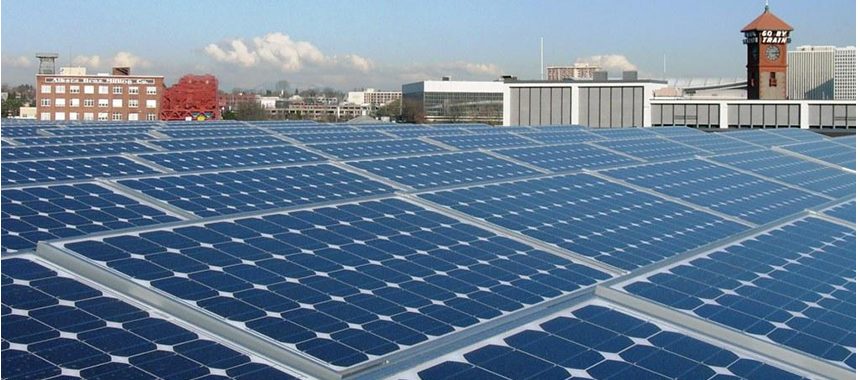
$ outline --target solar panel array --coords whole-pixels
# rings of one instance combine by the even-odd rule
[[[281,121],[251,122],[224,121],[202,124],[185,122],[92,124],[4,123],[0,130],[3,143],[2,188],[2,377],[19,379],[63,376],[97,378],[462,378],[848,378],[855,374],[856,281],[854,141],[797,130],[742,131],[712,134],[682,127],[598,130],[575,126],[495,127],[479,124],[331,124]]]

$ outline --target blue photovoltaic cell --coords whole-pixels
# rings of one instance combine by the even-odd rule
[[[830,141],[841,144],[856,148],[856,135],[852,134],[850,135],[831,138],[831,140]]]
[[[447,145],[462,149],[469,149],[484,148],[488,149],[505,147],[539,145],[541,144],[512,134],[504,133],[494,133],[490,134],[469,135],[455,136],[435,136],[431,138]],[[474,133],[484,133],[479,130]]]
[[[673,138],[683,136],[702,136],[708,134],[704,132],[692,127],[680,126],[666,126],[664,127],[653,127],[648,129],[648,131],[655,133],[659,135]]]
[[[40,136],[39,131],[43,128],[38,128],[34,126],[14,126],[4,125],[0,127],[0,134],[3,137],[29,137]]]
[[[89,184],[63,185],[2,190],[2,249],[4,253],[35,248],[37,242],[61,238],[79,236],[97,232],[176,221],[178,219],[101,186]]]
[[[834,164],[851,169],[855,169],[856,165],[855,160],[856,152],[856,148],[851,147],[825,140],[820,141],[780,146],[781,148],[826,162]]]
[[[336,126],[329,124],[317,125],[280,126],[266,126],[270,129],[281,134],[306,134],[329,133],[338,133],[361,132],[351,126]]]
[[[145,133],[133,133],[131,134],[115,134],[93,135],[80,135],[56,137],[45,137],[17,138],[15,140],[22,145],[43,145],[66,144],[91,143],[96,142],[119,142],[124,141],[147,140],[155,139],[154,137]]]
[[[825,198],[700,160],[685,160],[671,162],[648,164],[628,168],[608,169],[604,174],[675,197],[730,215],[738,217],[757,224],[762,224],[782,218],[826,202]]]
[[[604,138],[612,140],[635,139],[653,138],[657,135],[653,132],[651,132],[651,128],[587,128],[586,131]]]
[[[851,368],[855,369],[856,299],[856,232],[852,229],[815,218],[804,218],[708,254],[693,258],[669,269],[623,286],[626,291],[726,326]]]
[[[223,128],[197,127],[196,128],[180,129],[163,129],[158,132],[174,138],[191,138],[214,137],[245,136],[264,135],[268,134],[265,130],[250,127],[238,128]]]
[[[432,144],[416,139],[399,139],[397,140],[389,140],[346,143],[315,144],[310,147],[335,156],[341,159],[348,159],[369,158],[429,153],[446,152],[446,150],[436,145]]]
[[[456,128],[434,128],[428,128],[401,130],[385,130],[388,132],[404,138],[412,138],[424,136],[435,136],[458,135],[472,135],[473,133],[468,130]]]
[[[699,155],[706,154],[707,152],[663,139],[645,138],[647,139],[618,140],[602,141],[593,142],[593,144],[604,147],[636,157],[650,161],[657,161],[678,158],[692,157]]]
[[[756,130],[736,130],[728,132],[725,132],[725,136],[731,137],[746,142],[760,145],[768,147],[794,143],[798,141],[791,138],[774,133],[770,133],[767,131],[758,129]]]
[[[630,270],[682,253],[743,231],[744,226],[588,175],[578,174],[485,185],[421,194],[423,198],[498,225],[620,268]]]
[[[538,379],[557,380],[582,378],[601,379],[715,379],[725,378],[764,379],[802,379],[802,377],[727,348],[714,345],[677,331],[678,327],[654,323],[598,303],[576,306],[527,327],[505,333],[489,342],[479,343],[454,355],[462,359],[448,359],[436,364],[409,370],[407,378],[413,378],[415,372],[421,380],[452,379]]]
[[[785,137],[798,141],[803,142],[825,140],[829,138],[823,134],[817,133],[807,129],[793,128],[779,128],[777,129],[765,129],[766,132],[779,135]]]
[[[51,135],[60,136],[87,135],[116,134],[135,134],[146,133],[155,128],[150,126],[132,127],[125,126],[119,127],[114,127],[100,126],[89,128],[85,127],[73,128],[56,128],[47,130]]]
[[[527,127],[521,126],[517,127],[489,126],[485,125],[483,126],[477,126],[467,127],[461,126],[460,129],[465,129],[473,132],[479,134],[504,133],[523,133],[534,132],[537,130],[531,127]]]
[[[351,131],[349,132],[310,133],[297,133],[281,132],[284,134],[303,143],[315,143],[338,142],[344,142],[368,140],[381,140],[392,139],[392,137],[383,133],[374,131]]]
[[[694,147],[709,153],[718,154],[740,152],[746,152],[763,149],[763,147],[745,142],[744,141],[728,137],[723,133],[701,133],[694,135],[672,136],[671,140],[675,142]]]
[[[857,211],[855,199],[832,207],[824,211],[824,214],[847,221],[852,223],[856,223],[856,213]]]
[[[587,132],[583,130],[555,129],[549,129],[549,131],[545,131],[541,128],[539,132],[527,133],[523,133],[524,136],[534,140],[540,141],[546,144],[557,144],[576,143],[599,140],[603,140],[605,138]]]
[[[57,181],[133,175],[151,174],[158,173],[151,168],[137,163],[120,156],[107,156],[103,157],[26,161],[8,162],[2,163],[2,185],[12,185],[53,182]]]
[[[214,150],[191,151],[147,154],[141,154],[139,157],[176,171],[184,171],[268,165],[301,163],[324,160],[320,156],[294,146],[284,145],[282,146],[252,147],[229,148]]]
[[[418,130],[422,130],[428,128],[426,125],[416,124],[382,123],[384,124],[356,124],[352,127],[363,130],[374,130],[395,131]]]
[[[326,202],[348,198],[355,198],[394,192],[392,188],[328,164],[247,170],[226,171],[123,180],[118,183],[202,217],[294,206],[313,203]]]
[[[353,161],[349,164],[400,183],[419,189],[493,180],[539,174],[533,170],[480,152],[463,152],[455,153],[362,161]]]
[[[709,159],[775,179],[810,190],[838,198],[855,192],[856,179],[854,174],[850,174],[842,170],[792,156],[786,155],[770,150],[761,150],[752,152],[710,157]]]
[[[258,357],[253,358],[197,334],[72,279],[70,274],[60,274],[33,261],[22,258],[2,259],[2,324],[2,377],[9,380],[60,378],[115,379],[188,379],[214,375],[235,379],[297,379]]]
[[[543,168],[554,171],[562,171],[592,168],[600,168],[639,163],[640,162],[604,149],[585,144],[566,144],[562,145],[543,146],[498,150],[494,152]]]
[[[2,160],[16,160],[84,156],[111,155],[130,152],[151,152],[155,150],[135,142],[110,142],[106,143],[72,144],[66,145],[25,146],[11,147],[2,150]]]
[[[197,150],[217,148],[227,148],[249,146],[286,145],[290,143],[269,135],[261,135],[257,136],[235,137],[213,138],[177,139],[149,141],[151,143],[167,150]]]
[[[505,313],[561,296],[608,278],[608,274],[457,221],[416,205],[395,199],[367,202],[146,231],[64,244],[69,249],[162,291],[339,368],[349,367],[464,328],[494,319]]]

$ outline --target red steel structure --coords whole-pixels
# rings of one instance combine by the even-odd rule
[[[185,120],[189,118],[196,121],[215,120],[221,120],[221,112],[218,99],[218,80],[213,75],[185,75],[174,85],[164,90],[161,105],[160,120]]]

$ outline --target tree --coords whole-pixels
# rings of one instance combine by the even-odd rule
[[[20,116],[20,108],[24,102],[20,99],[16,93],[9,93],[8,98],[2,102],[2,117],[15,116]]]
[[[389,117],[393,119],[399,119],[401,116],[401,101],[399,98],[380,107],[376,111],[376,116],[385,117],[385,116]]]
[[[239,120],[251,121],[256,120],[264,120],[268,118],[266,110],[257,102],[243,102],[238,105],[236,113],[236,119]]]
[[[225,120],[237,120],[237,114],[234,112],[230,110],[226,110],[222,112],[222,119]]]

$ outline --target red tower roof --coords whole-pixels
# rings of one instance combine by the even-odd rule
[[[741,30],[741,32],[768,30],[793,31],[793,28],[778,17],[769,11],[769,7],[766,6],[764,12],[754,20]]]

